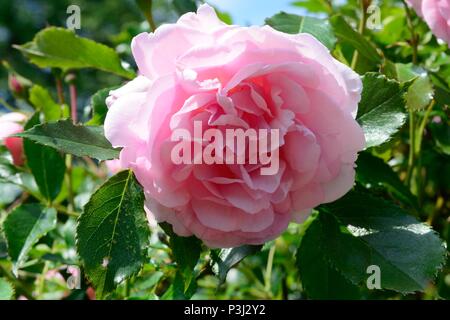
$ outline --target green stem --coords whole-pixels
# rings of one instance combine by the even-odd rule
[[[1,274],[14,284],[15,289],[25,296],[26,298],[30,300],[34,300],[33,294],[29,292],[22,284],[18,279],[13,276],[11,272],[9,272],[0,262],[0,274]]]
[[[1,104],[7,109],[12,112],[20,112],[20,110],[14,107],[5,100],[4,99],[0,97],[0,104]]]
[[[417,64],[418,60],[418,36],[414,28],[412,16],[412,13],[408,5],[405,0],[401,0],[405,8],[407,23],[411,33],[411,46],[413,51],[413,55],[412,59],[414,64]]]
[[[273,261],[276,249],[276,245],[274,244],[273,244],[269,251],[267,263],[266,267],[265,278],[265,291],[267,291],[270,295],[271,293],[271,283],[272,277]]]
[[[415,146],[415,159],[417,159],[417,165],[416,169],[417,179],[417,185],[419,205],[421,206],[422,202],[423,188],[423,182],[424,178],[422,174],[422,162],[421,151],[423,139],[425,128],[429,118],[435,102],[436,101],[432,100],[427,108],[423,118],[418,129],[416,133]]]
[[[409,111],[409,133],[410,143],[409,150],[408,167],[406,179],[406,183],[411,187],[411,178],[413,173],[415,162],[415,116],[414,111],[410,110]]]

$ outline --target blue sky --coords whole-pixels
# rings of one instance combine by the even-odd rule
[[[302,8],[289,5],[295,0],[207,0],[207,2],[216,7],[220,10],[228,13],[232,16],[234,24],[243,25],[261,25],[264,23],[264,19],[271,16],[280,11],[283,11],[291,13],[303,14],[304,12]]]

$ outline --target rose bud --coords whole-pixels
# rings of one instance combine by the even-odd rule
[[[22,132],[24,127],[20,124],[26,120],[26,116],[20,113],[12,112],[0,116],[0,143],[4,144],[9,150],[11,154],[13,159],[13,163],[18,166],[22,166],[24,161],[23,156],[23,145],[22,138],[16,137],[11,137],[11,135]]]

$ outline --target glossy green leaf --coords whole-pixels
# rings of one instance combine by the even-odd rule
[[[220,282],[223,283],[226,279],[226,277],[230,269],[237,265],[241,261],[248,256],[255,254],[261,251],[262,246],[244,245],[239,247],[227,249],[222,249],[219,251],[212,251],[213,259],[214,262],[213,269],[219,278]]]
[[[38,85],[34,85],[30,90],[29,97],[30,101],[33,105],[37,111],[42,111],[45,117],[45,121],[55,121],[60,119],[62,115],[62,109],[60,105],[55,102],[48,91],[44,88]]]
[[[359,272],[361,276],[360,282],[364,283],[367,277],[364,273],[371,264],[379,267],[381,271],[381,287],[403,293],[409,293],[417,291],[424,291],[445,262],[446,252],[445,245],[436,233],[428,226],[418,221],[399,207],[392,203],[365,193],[357,192],[350,192],[342,198],[332,203],[320,206],[320,210],[328,214],[333,214],[354,237],[353,243],[346,245],[353,250],[351,256],[353,260],[353,273],[342,270],[344,276],[355,281]],[[356,259],[358,255],[365,259]]]
[[[339,41],[349,44],[368,60],[373,63],[381,63],[381,58],[373,44],[367,40],[360,34],[353,29],[345,20],[341,15],[336,15],[330,18],[330,22],[335,35]]]
[[[29,252],[40,238],[56,227],[56,210],[52,208],[46,208],[41,205],[34,203],[29,204],[24,204],[17,207],[8,215],[4,222],[3,227],[8,246],[8,252],[10,257],[14,264],[13,271],[16,274],[26,260]]]
[[[402,126],[405,123],[407,116],[405,105],[405,95],[412,82],[408,82],[402,85],[394,80],[391,80],[380,74],[374,73],[366,73],[363,78],[363,88],[362,97],[358,107],[357,121],[363,128],[366,139],[366,147],[370,147],[379,145],[389,140]]]
[[[12,285],[8,280],[4,278],[0,278],[0,300],[11,300],[13,297],[15,293],[15,291]]]
[[[48,27],[35,35],[33,41],[27,43],[19,46],[14,47],[19,50],[33,63],[42,68],[59,68],[65,71],[73,69],[92,68],[116,74],[123,77],[130,79],[134,77],[133,72],[124,69],[121,64],[119,57],[113,49],[89,39],[84,38],[77,36],[74,32],[67,29],[52,27]]]
[[[59,152],[53,148],[38,144],[30,140],[24,140],[23,145],[28,165],[33,175],[41,193],[48,200],[54,200],[58,195],[61,189],[64,180],[65,170],[66,168],[64,156]],[[38,119],[40,113],[36,113],[28,122],[25,126],[25,129],[28,129],[39,123]]]
[[[304,33],[308,33],[312,35],[325,45],[327,48],[332,49],[336,43],[336,39],[329,23],[327,20],[311,17],[285,13],[286,12],[281,12],[269,18],[264,22],[279,31],[291,34]]]
[[[149,228],[144,209],[144,194],[131,171],[122,171],[111,178],[96,191],[86,205],[77,225],[77,247],[79,255],[83,262],[86,274],[94,286],[98,297],[103,297],[114,290],[117,285],[126,279],[138,273],[145,261],[149,235]]]
[[[43,145],[51,147],[62,152],[79,156],[88,156],[100,160],[105,160],[118,158],[120,150],[112,148],[111,144],[104,136],[102,127],[91,126],[75,125],[69,120],[61,120],[57,122],[46,123],[34,127],[22,133],[16,135],[36,142]]]

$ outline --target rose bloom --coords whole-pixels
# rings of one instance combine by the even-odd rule
[[[413,7],[419,16],[422,17],[436,36],[444,41],[448,44],[450,49],[450,0],[407,0],[408,4]]]
[[[26,120],[26,116],[20,113],[12,112],[0,116],[0,143],[4,144],[9,150],[11,154],[13,159],[13,163],[18,166],[22,165],[24,161],[23,158],[23,147],[22,138],[14,137],[9,137],[12,135],[23,131],[23,127],[20,123]]]
[[[292,35],[279,32],[270,27],[244,27],[227,25],[220,21],[210,6],[202,5],[197,12],[184,14],[176,24],[161,25],[154,33],[141,33],[132,40],[132,51],[141,75],[124,86],[111,92],[107,100],[109,108],[105,122],[105,134],[114,147],[123,147],[120,156],[121,165],[132,169],[144,190],[146,198],[146,210],[154,215],[157,221],[170,223],[175,233],[181,236],[195,235],[211,247],[231,247],[247,244],[261,244],[276,237],[285,230],[291,221],[302,222],[307,218],[313,208],[322,203],[334,201],[350,190],[354,183],[354,169],[358,151],[364,149],[365,141],[362,129],[355,120],[362,85],[359,75],[333,58],[326,47],[309,34]],[[193,132],[193,121],[201,121],[203,129],[213,128],[221,130],[232,129],[278,129],[280,134],[279,149],[279,169],[275,175],[260,175],[261,164],[174,164],[170,153],[177,142],[170,140],[173,130],[183,128]],[[192,141],[206,145],[210,141]]]

